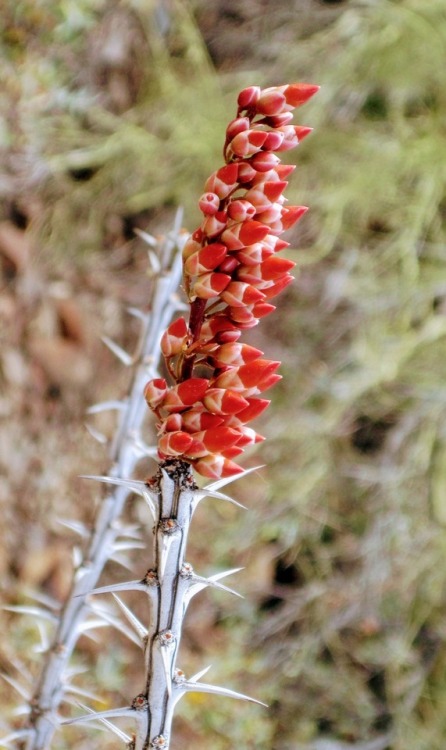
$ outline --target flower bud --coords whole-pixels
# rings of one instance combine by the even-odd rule
[[[181,353],[187,341],[188,331],[187,323],[183,317],[181,317],[169,325],[168,329],[164,333],[161,339],[161,349],[164,356],[167,357],[173,356]]]
[[[168,390],[166,381],[162,378],[156,378],[149,381],[144,388],[144,398],[151,409],[156,409],[161,404],[165,397]]]
[[[245,109],[252,108],[257,102],[259,98],[261,91],[260,86],[252,86],[242,90],[239,94],[237,102],[238,102],[239,109],[243,110]]]
[[[206,215],[214,215],[219,210],[220,200],[219,196],[215,193],[211,192],[208,192],[203,194],[200,198],[198,203],[201,211]]]

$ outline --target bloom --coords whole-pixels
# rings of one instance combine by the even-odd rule
[[[293,109],[304,104],[320,88],[309,84],[295,83],[265,88],[251,86],[239,93],[237,115],[227,126],[224,150],[226,163],[208,178],[198,204],[203,216],[202,222],[186,243],[183,251],[185,288],[191,305],[189,321],[181,317],[169,325],[161,340],[161,348],[174,383],[170,388],[162,377],[147,383],[144,393],[148,404],[159,419],[159,455],[161,459],[175,457],[188,462],[204,477],[219,478],[243,471],[232,459],[243,452],[244,448],[265,439],[246,425],[268,406],[269,400],[256,397],[279,380],[279,362],[261,358],[264,352],[239,341],[242,331],[257,325],[258,320],[276,309],[269,302],[293,280],[290,271],[295,263],[276,254],[289,245],[278,236],[293,226],[306,211],[307,207],[287,205],[284,193],[294,166],[281,164],[279,153],[293,148],[311,132],[311,128],[291,124]]]

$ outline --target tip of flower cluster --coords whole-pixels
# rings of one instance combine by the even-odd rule
[[[239,341],[242,332],[256,325],[260,319],[276,310],[271,300],[291,283],[294,262],[277,255],[289,244],[279,236],[291,228],[307,211],[306,207],[288,205],[284,193],[295,165],[281,164],[281,153],[295,147],[312,132],[310,127],[292,124],[293,110],[305,104],[320,88],[304,82],[263,88],[251,85],[239,93],[237,114],[227,127],[224,153],[226,162],[208,178],[198,203],[203,219],[183,248],[184,284],[192,308],[189,321],[182,317],[171,323],[161,340],[161,347],[175,384],[170,388],[164,379],[158,377],[147,384],[144,393],[147,403],[159,418],[159,449],[161,458],[180,457],[191,462],[199,473],[214,479],[243,471],[232,459],[264,438],[246,425],[267,407],[270,402],[257,396],[276,383],[281,377],[277,372],[279,362],[262,359],[263,352]]]

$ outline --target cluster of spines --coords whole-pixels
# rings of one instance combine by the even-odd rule
[[[191,463],[200,474],[212,478],[235,475],[243,470],[233,460],[248,446],[264,439],[247,424],[268,407],[269,401],[256,397],[279,380],[279,362],[261,358],[264,352],[239,341],[242,331],[256,325],[260,319],[275,310],[270,301],[293,280],[290,271],[295,264],[277,254],[289,245],[279,236],[295,224],[307,209],[302,206],[288,206],[283,193],[294,165],[282,165],[277,154],[295,147],[312,129],[291,124],[293,109],[306,102],[319,88],[308,84],[292,84],[264,89],[254,86],[243,90],[239,95],[237,115],[227,126],[224,148],[225,165],[209,176],[199,203],[204,220],[183,247],[184,285],[190,304],[189,321],[182,317],[172,323],[162,337],[161,346],[168,370],[174,382],[171,387],[163,377],[148,382],[145,391],[146,402],[158,417],[159,436],[158,451],[161,459],[176,457]]]

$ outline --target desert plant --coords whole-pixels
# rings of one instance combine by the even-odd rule
[[[308,84],[293,84],[263,89],[254,85],[240,92],[236,117],[227,126],[224,150],[225,165],[211,175],[198,204],[204,216],[201,225],[188,239],[177,227],[151,257],[157,273],[150,315],[133,311],[142,321],[142,337],[134,357],[106,339],[106,343],[124,364],[136,366],[128,399],[95,405],[91,413],[114,407],[120,414],[119,428],[111,450],[112,467],[106,476],[89,477],[115,488],[104,502],[84,554],[78,561],[71,593],[61,613],[52,613],[57,622],[56,633],[33,696],[19,686],[29,705],[28,725],[3,740],[6,745],[16,739],[25,750],[42,750],[49,747],[57,725],[102,722],[134,750],[169,747],[173,714],[177,701],[188,692],[203,692],[258,702],[244,694],[198,681],[207,669],[189,678],[176,666],[184,616],[192,596],[209,586],[236,593],[219,582],[235,569],[206,578],[196,574],[185,558],[190,523],[198,503],[207,496],[234,503],[220,488],[246,473],[233,459],[264,438],[246,425],[268,407],[270,401],[257,397],[281,378],[276,372],[281,362],[262,359],[263,352],[239,340],[243,333],[276,308],[269,302],[291,282],[293,262],[276,255],[289,244],[279,237],[307,211],[303,206],[287,206],[283,193],[294,166],[281,164],[277,154],[294,148],[312,129],[291,124],[293,109],[306,102],[319,88]],[[59,705],[76,691],[70,684],[68,663],[78,637],[99,624],[111,624],[140,642],[145,657],[141,690],[126,707],[99,712],[90,710],[82,716],[61,721]],[[152,565],[140,580],[95,587],[106,561],[119,552],[139,545],[120,518],[126,498],[133,492],[145,499],[153,529]],[[146,625],[118,598],[117,593],[130,590],[141,591],[150,601],[150,620]],[[157,418],[158,441],[156,450],[146,446],[140,430],[144,417],[143,398]],[[156,452],[160,461],[157,473],[146,481],[131,479],[137,461]],[[176,295],[181,264],[190,317],[178,317],[165,328],[175,311],[184,307]],[[110,723],[111,717],[133,717],[137,728],[132,738]],[[112,593],[125,621],[95,601],[97,594]],[[215,481],[201,489],[194,479],[193,471]],[[161,351],[172,386],[157,371]],[[45,608],[15,608],[47,618]],[[154,238],[141,234],[152,245]]]

